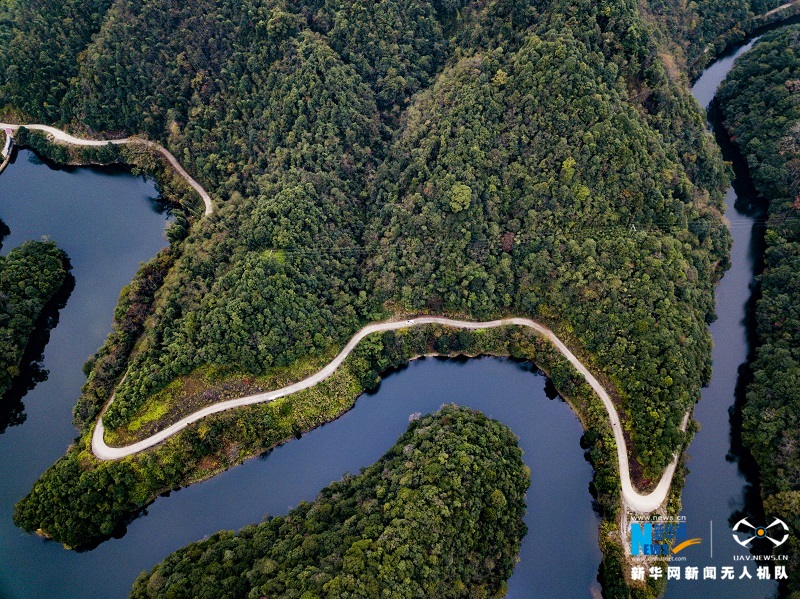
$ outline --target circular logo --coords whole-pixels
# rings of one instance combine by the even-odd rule
[[[787,524],[781,520],[777,518],[768,526],[754,526],[743,517],[733,528],[733,537],[736,542],[747,548],[754,539],[767,539],[773,543],[776,548],[781,545],[789,538],[789,528]],[[775,527],[778,527],[771,531],[769,531]]]

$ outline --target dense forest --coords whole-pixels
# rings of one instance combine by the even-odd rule
[[[65,253],[52,242],[29,241],[11,250],[7,256],[0,256],[0,398],[11,388],[13,380],[21,373],[23,355],[42,311],[62,287],[67,279],[71,267]],[[0,227],[4,226],[0,220]]]
[[[489,47],[455,62],[430,89],[418,95],[386,160],[377,171],[370,207],[368,279],[384,303],[398,302],[404,310],[467,313],[483,319],[504,312],[531,315],[545,321],[588,352],[595,363],[616,385],[638,458],[648,477],[658,475],[682,440],[678,425],[710,374],[708,323],[713,317],[714,264],[724,262],[728,235],[716,222],[722,173],[702,134],[697,116],[659,63],[631,66],[647,46],[631,38],[629,25],[637,14],[621,10],[619,14],[597,17],[609,34],[577,17],[565,23],[562,13],[548,14],[521,37],[516,53],[507,34],[493,42],[488,34],[480,37]],[[644,104],[628,100],[633,91],[621,83],[633,79]],[[575,15],[593,14],[589,4],[576,8]],[[695,188],[692,178],[712,193]],[[694,194],[705,194],[701,205]]]
[[[0,109],[7,108],[23,114],[35,115],[44,122],[58,122],[64,118],[61,108],[63,98],[69,87],[71,79],[77,72],[77,55],[84,49],[92,34],[99,29],[106,11],[113,0],[1,0],[0,5],[0,73]]]
[[[506,579],[511,575],[526,527],[522,521],[530,475],[514,436],[504,425],[464,408],[445,406],[438,412],[413,421],[406,432],[378,462],[323,489],[313,503],[302,503],[286,515],[235,532],[225,531],[177,551],[136,581],[131,597],[275,597],[502,597]]]
[[[565,11],[528,5],[465,7],[449,44],[451,60],[427,91],[417,94],[390,145],[392,118],[444,64],[445,28],[437,6],[392,2],[395,21],[378,12],[324,5],[291,12],[288,7],[254,5],[188,6],[168,12],[158,3],[113,5],[103,26],[81,57],[69,116],[96,129],[144,131],[170,145],[225,202],[216,217],[202,224],[188,237],[141,344],[104,420],[111,430],[129,421],[149,396],[205,364],[236,365],[254,374],[336,346],[387,307],[486,315],[520,311],[549,321],[587,351],[618,388],[640,462],[648,476],[657,476],[683,438],[677,425],[709,374],[707,321],[712,319],[714,264],[723,264],[728,239],[717,221],[723,175],[687,93],[669,80],[635,8],[621,3],[598,6],[588,2]],[[384,35],[401,16],[411,29],[402,40]],[[336,19],[349,24],[350,36],[374,41],[347,45]],[[197,41],[197,29],[215,32]]]
[[[686,438],[678,426],[710,375],[710,337],[706,326],[713,318],[713,287],[727,265],[728,236],[720,216],[727,172],[686,87],[662,57],[660,19],[651,22],[632,0],[471,3],[444,0],[314,1],[259,0],[177,3],[170,0],[119,0],[70,15],[76,24],[68,35],[58,28],[65,6],[11,1],[0,4],[1,34],[25,47],[18,53],[0,49],[0,66],[13,63],[27,78],[11,77],[0,67],[0,107],[36,120],[58,121],[75,129],[146,134],[164,144],[212,194],[219,208],[212,217],[186,223],[185,233],[123,294],[110,340],[87,365],[88,381],[74,417],[84,436],[17,507],[16,522],[74,546],[97,541],[166,488],[199,478],[198,457],[187,448],[207,443],[209,433],[228,440],[239,424],[233,416],[198,425],[169,445],[119,464],[99,464],[85,448],[93,419],[116,386],[115,400],[103,419],[112,434],[166,409],[160,398],[175,386],[209,380],[254,380],[278,370],[290,379],[303,364],[331,354],[364,323],[408,313],[433,312],[484,318],[510,314],[532,316],[553,328],[612,389],[625,423],[639,483],[654,481]],[[214,466],[219,469],[338,413],[351,398],[332,407],[291,406],[264,424],[270,433]],[[64,68],[57,76],[34,59],[37,38],[51,34]],[[341,396],[366,386],[358,379]]]
[[[585,419],[587,431],[582,442],[595,469],[593,488],[599,510],[612,522],[619,509],[619,483],[613,437],[602,404],[585,381],[562,355],[528,329],[506,328],[475,332],[427,326],[407,330],[373,335],[364,340],[332,377],[316,387],[276,401],[218,414],[204,420],[201,427],[170,439],[153,452],[145,452],[123,460],[98,463],[91,457],[88,437],[84,437],[36,482],[35,492],[16,504],[14,521],[31,532],[37,529],[71,547],[88,548],[123,530],[130,516],[137,513],[158,495],[178,485],[205,478],[240,462],[245,457],[258,454],[338,416],[352,407],[358,394],[378,384],[380,372],[405,364],[411,357],[435,352],[445,355],[504,355],[535,362],[547,371],[556,386],[566,394]],[[608,567],[618,573],[620,564],[615,562]]]
[[[746,158],[756,188],[768,202],[763,273],[759,278],[760,294],[756,309],[758,345],[752,367],[755,378],[747,390],[747,399],[743,411],[743,441],[758,463],[766,514],[784,519],[794,532],[800,530],[800,343],[800,26],[791,26],[766,35],[736,63],[719,92],[718,99],[725,118],[725,126]],[[793,533],[787,545],[792,556],[790,590],[800,596],[800,539]]]
[[[741,40],[754,28],[763,22],[758,16],[783,4],[784,0],[705,0],[698,2],[686,2],[674,0],[649,0],[643,7],[645,18],[659,25],[658,36],[665,52],[662,56],[669,65],[687,73],[691,78],[695,77],[728,46]]]

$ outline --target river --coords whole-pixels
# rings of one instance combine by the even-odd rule
[[[703,537],[703,544],[684,550],[687,561],[680,564],[699,567],[699,580],[670,581],[665,597],[672,598],[698,597],[728,599],[753,599],[772,596],[776,590],[775,581],[757,580],[755,567],[751,564],[747,568],[753,579],[739,579],[743,571],[743,561],[734,561],[735,556],[748,556],[748,551],[734,541],[731,526],[746,514],[756,523],[764,518],[758,514],[758,502],[750,501],[752,489],[743,471],[731,433],[730,412],[736,400],[741,369],[746,365],[749,352],[750,301],[753,291],[754,273],[760,258],[759,237],[755,232],[756,219],[763,214],[755,200],[746,166],[738,160],[734,149],[717,135],[725,158],[735,164],[735,181],[726,194],[726,213],[732,238],[731,265],[716,291],[716,321],[709,327],[714,341],[712,378],[693,414],[701,427],[689,447],[687,464],[690,471],[683,493],[683,509],[689,537]],[[701,106],[708,107],[721,83],[733,65],[734,60],[752,47],[754,40],[712,63],[695,84],[691,91]],[[709,565],[717,568],[717,579],[703,580],[703,569]],[[720,580],[722,568],[734,566],[735,580]],[[712,118],[711,129],[718,132],[721,126]]]
[[[444,403],[457,401],[501,420],[515,431],[533,473],[526,520],[530,531],[521,550],[521,561],[509,583],[509,596],[528,597],[585,596],[598,587],[595,579],[600,559],[596,536],[598,520],[592,508],[589,486],[592,473],[579,444],[582,431],[576,416],[562,400],[547,398],[544,378],[524,364],[492,357],[465,361],[424,359],[386,377],[377,392],[360,398],[355,408],[338,420],[274,450],[265,458],[252,460],[217,477],[158,499],[143,516],[132,522],[122,539],[111,539],[90,552],[76,553],[18,530],[11,521],[12,507],[31,487],[37,476],[61,455],[75,434],[70,414],[84,379],[80,366],[107,335],[118,291],[130,281],[139,262],[153,256],[164,244],[164,216],[158,213],[153,185],[123,173],[96,169],[53,170],[23,151],[1,178],[0,216],[13,231],[4,243],[4,252],[27,239],[50,235],[71,257],[76,286],[46,348],[44,366],[50,370],[49,379],[23,398],[28,418],[24,424],[9,428],[0,438],[0,594],[8,598],[110,598],[126,596],[135,577],[183,545],[223,529],[237,529],[270,514],[284,514],[301,500],[312,500],[322,487],[377,460],[406,428],[410,413],[435,411]],[[553,552],[553,534],[566,537],[570,546]]]
[[[14,503],[27,493],[38,476],[62,454],[77,434],[71,423],[71,412],[85,380],[81,366],[99,348],[110,329],[112,314],[121,288],[130,282],[140,262],[148,260],[167,244],[164,234],[166,219],[154,199],[157,195],[154,185],[116,169],[82,169],[54,170],[41,163],[30,151],[20,151],[15,162],[0,177],[0,217],[12,230],[3,242],[3,254],[26,240],[48,236],[69,254],[76,284],[45,349],[44,365],[50,377],[22,398],[26,420],[22,425],[9,427],[0,437],[0,598],[80,596],[80,556],[70,554],[54,543],[46,543],[14,527],[11,517]],[[72,567],[72,590],[63,582]],[[84,572],[84,582],[94,574]]]
[[[26,240],[49,234],[71,257],[76,286],[45,351],[44,365],[51,374],[23,399],[28,420],[0,436],[0,598],[124,598],[138,572],[148,569],[177,548],[223,529],[236,529],[270,515],[282,514],[302,500],[310,500],[328,483],[377,460],[406,428],[410,413],[435,411],[442,403],[455,402],[477,409],[507,424],[519,437],[532,477],[526,519],[529,528],[507,596],[511,598],[600,596],[595,578],[600,560],[596,520],[588,489],[592,471],[579,446],[581,426],[567,405],[544,390],[546,379],[523,364],[493,357],[466,361],[422,359],[385,378],[377,392],[359,398],[355,408],[336,421],[212,479],[158,499],[119,539],[111,539],[90,552],[76,553],[17,530],[11,521],[12,505],[27,492],[38,475],[61,455],[75,434],[70,414],[84,379],[80,366],[106,336],[119,290],[130,281],[139,263],[153,256],[164,244],[164,215],[160,213],[153,184],[112,169],[51,170],[28,152],[23,152],[1,177],[0,216],[11,227],[3,252]],[[748,355],[746,316],[755,260],[752,226],[756,210],[732,188],[726,197],[734,242],[732,265],[718,289],[717,320],[710,328],[714,339],[714,375],[694,414],[703,427],[690,446],[690,472],[682,500],[690,536],[702,536],[705,543],[686,551],[688,565],[734,565],[731,555],[742,553],[731,537],[728,519],[744,507],[748,483],[732,455],[728,409],[734,402],[738,371]],[[761,597],[775,592],[770,582],[670,581],[667,597]],[[700,103],[706,106],[736,55],[720,59],[705,72],[692,90]],[[714,521],[714,554],[711,558],[709,526]]]

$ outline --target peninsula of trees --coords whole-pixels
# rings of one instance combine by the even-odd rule
[[[725,266],[728,235],[719,218],[726,173],[685,85],[671,78],[659,58],[652,31],[632,2],[556,2],[546,5],[500,2],[470,5],[389,0],[376,7],[359,3],[201,2],[184,5],[129,0],[109,7],[82,52],[68,57],[76,74],[58,100],[60,120],[96,129],[143,132],[164,143],[214,196],[220,210],[192,227],[174,249],[173,264],[149,310],[149,320],[128,362],[94,360],[88,388],[75,419],[86,432],[117,382],[115,400],[103,420],[111,433],[147,416],[182,407],[173,392],[229,377],[253,378],[331,352],[364,323],[395,313],[425,311],[483,317],[508,314],[532,315],[560,333],[615,388],[644,481],[656,478],[685,438],[679,424],[710,374],[708,321],[713,318],[713,286]],[[21,31],[56,18],[26,2],[6,8]],[[53,474],[45,474],[24,506],[42,501]],[[94,476],[95,462],[82,459],[69,477]],[[3,96],[12,102],[22,84],[6,75]],[[40,120],[55,116],[28,103],[24,109]],[[62,528],[25,519],[25,526],[54,532]],[[49,76],[33,62],[26,71],[30,79]],[[96,504],[111,507],[120,500],[109,498]],[[74,31],[93,31],[89,21]]]
[[[393,356],[396,339],[375,339],[339,378],[312,394],[206,421],[144,455],[101,465],[89,452],[91,426],[113,391],[116,397],[103,419],[111,438],[128,439],[200,403],[296,379],[328,359],[360,326],[379,319],[423,312],[481,319],[511,315],[534,317],[553,329],[612,390],[629,439],[637,483],[648,486],[687,439],[680,422],[709,378],[714,285],[726,267],[729,238],[720,214],[728,174],[680,71],[664,56],[668,20],[630,0],[593,1],[325,0],[114,1],[44,1],[0,3],[0,109],[24,119],[57,123],[81,132],[144,133],[169,149],[212,195],[218,209],[210,218],[190,220],[156,264],[122,298],[110,339],[87,366],[88,380],[74,414],[82,437],[17,506],[15,522],[74,546],[98,541],[166,489],[208,475],[340,413]],[[692,56],[729,22],[721,6],[703,6],[702,36],[686,24],[679,34]],[[449,354],[462,339],[449,333],[437,351]],[[203,451],[218,457],[207,470],[197,468]]]
[[[743,408],[743,441],[757,462],[761,478],[761,489],[766,514],[784,519],[793,531],[800,531],[800,26],[790,26],[766,35],[747,53],[738,60],[720,89],[718,99],[725,118],[725,126],[747,160],[755,187],[768,204],[765,237],[764,272],[759,278],[760,294],[756,309],[757,327],[757,347],[752,367],[754,379],[747,390],[747,401]],[[794,533],[779,552],[791,554],[789,590],[800,596],[800,539]]]
[[[11,250],[7,256],[0,256],[0,398],[10,389],[13,381],[20,373],[21,360],[37,321],[46,305],[63,286],[71,268],[65,253],[52,242],[29,241]]]
[[[446,405],[439,412],[412,422],[407,431],[377,463],[322,490],[314,503],[303,503],[288,514],[235,532],[225,531],[179,550],[136,581],[131,598],[182,597],[406,597],[503,597],[506,579],[511,575],[526,528],[523,519],[529,475],[514,435],[504,425],[464,408]]]

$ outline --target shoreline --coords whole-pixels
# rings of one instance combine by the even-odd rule
[[[162,155],[173,168],[178,175],[184,179],[203,201],[204,207],[204,216],[209,216],[213,214],[214,208],[210,194],[191,176],[168,150],[156,142],[136,137],[128,137],[120,139],[96,140],[83,139],[72,136],[64,131],[51,126],[40,124],[18,124],[0,123],[0,128],[8,128],[14,130],[24,128],[30,131],[37,131],[42,132],[46,135],[49,142],[58,145],[59,143],[71,146],[90,147],[120,146],[125,145],[145,147]],[[4,168],[0,167],[0,174]]]
[[[333,374],[362,340],[372,333],[391,331],[427,324],[435,324],[470,330],[496,328],[512,325],[530,328],[547,339],[571,364],[582,376],[602,402],[606,410],[617,447],[617,455],[624,506],[635,511],[650,512],[657,510],[668,496],[673,476],[681,455],[679,451],[665,470],[658,484],[650,493],[641,494],[634,489],[631,480],[627,445],[622,430],[622,424],[615,406],[607,391],[594,376],[550,329],[528,318],[517,317],[481,322],[462,321],[441,317],[426,316],[403,321],[389,321],[368,325],[359,330],[332,361],[316,373],[298,382],[276,390],[247,396],[210,405],[195,412],[142,441],[123,447],[110,447],[105,443],[102,416],[114,400],[113,394],[96,421],[91,440],[92,453],[101,461],[117,460],[133,455],[162,443],[194,423],[208,416],[239,407],[269,402],[315,386]],[[683,419],[682,428],[685,432],[689,413]]]

